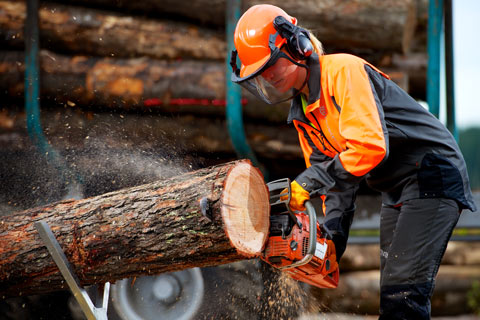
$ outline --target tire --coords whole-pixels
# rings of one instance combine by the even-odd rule
[[[205,291],[204,284],[204,279],[199,268],[195,268],[171,273],[167,273],[156,276],[147,276],[136,278],[126,279],[119,281],[111,287],[110,296],[109,319],[130,320],[170,319],[187,320],[193,319],[198,312],[203,303]]]

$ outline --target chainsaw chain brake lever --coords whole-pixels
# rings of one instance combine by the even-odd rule
[[[289,215],[294,223],[302,230],[302,224],[298,220],[294,212],[290,208],[289,204],[291,199],[291,187],[289,178],[283,178],[267,183],[267,185],[269,192],[270,202],[270,206],[273,212],[275,208],[283,211]]]

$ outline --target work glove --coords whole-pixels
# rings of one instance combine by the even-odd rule
[[[297,211],[305,211],[306,209],[304,203],[308,200],[310,200],[310,196],[309,192],[304,189],[299,183],[294,180],[291,184],[291,198],[290,203],[289,205],[292,210]]]

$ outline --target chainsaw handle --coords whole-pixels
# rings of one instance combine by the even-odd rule
[[[307,200],[305,203],[306,210],[307,214],[309,217],[309,244],[307,252],[307,255],[311,255],[310,259],[312,258],[315,253],[316,249],[317,229],[317,222],[316,211],[311,201]]]

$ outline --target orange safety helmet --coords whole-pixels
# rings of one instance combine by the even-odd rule
[[[234,42],[236,50],[232,51],[230,63],[232,70],[231,80],[240,85],[268,104],[274,104],[289,100],[298,94],[307,83],[309,72],[307,65],[299,63],[312,55],[313,49],[309,36],[308,31],[296,26],[297,20],[289,15],[282,9],[272,5],[263,4],[253,6],[242,15],[237,24],[234,35]],[[276,85],[283,85],[287,82],[279,80],[272,83],[262,77],[263,72],[276,64],[280,59],[285,66],[285,60],[306,70],[306,74],[301,88],[285,87],[276,89]],[[241,65],[237,67],[237,54],[240,59]],[[283,52],[284,47],[287,53]]]
[[[293,24],[297,24],[296,18],[289,16],[285,11],[278,7],[266,4],[260,5],[255,5],[250,8],[242,15],[237,24],[234,34],[234,44],[241,62],[240,77],[243,78],[253,74],[264,66],[269,60],[271,56],[271,50],[269,46],[269,37],[277,32],[273,24],[274,19],[280,15]],[[277,37],[275,41],[275,46],[280,49],[285,44],[287,40],[281,37]]]

